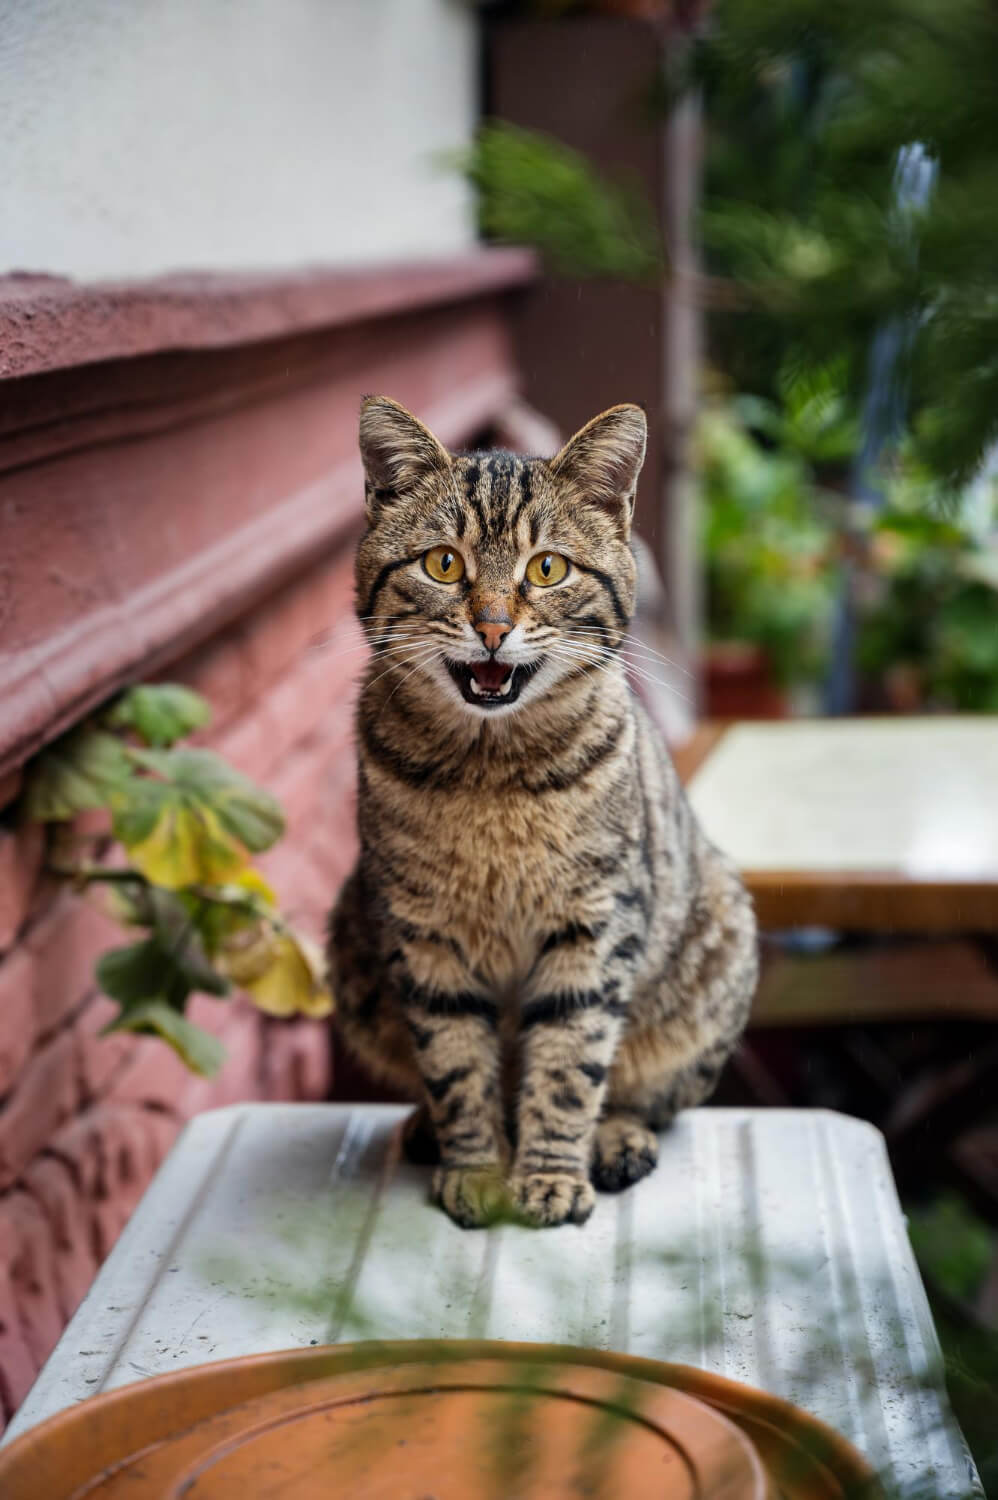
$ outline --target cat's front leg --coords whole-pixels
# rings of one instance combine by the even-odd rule
[[[411,1037],[441,1160],[433,1175],[432,1193],[435,1200],[461,1228],[483,1227],[509,1209],[505,1175],[507,1149],[502,1117],[496,1004],[488,997],[471,990],[450,991],[432,990],[410,982],[403,985],[403,1011]]]
[[[605,1095],[607,1078],[626,1012],[629,989],[626,976],[609,972],[597,951],[585,952],[581,944],[571,964],[541,965],[519,1012],[522,1061],[517,1148],[510,1187],[516,1209],[530,1224],[550,1226],[566,1222],[584,1223],[596,1202],[589,1175],[594,1137]]]

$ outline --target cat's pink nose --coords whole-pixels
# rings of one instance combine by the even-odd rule
[[[474,628],[481,637],[488,651],[496,651],[502,640],[512,628],[512,622],[508,620],[493,621],[482,619],[474,622]]]

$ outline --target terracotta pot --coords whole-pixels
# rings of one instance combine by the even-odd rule
[[[887,669],[883,678],[883,691],[888,711],[898,714],[915,714],[925,712],[926,702],[925,686],[921,669],[916,663],[898,662]]]
[[[589,7],[593,11],[608,15],[616,15],[641,19],[668,19],[672,14],[675,7],[670,0],[595,0]]]
[[[265,1491],[295,1500],[432,1495],[438,1500],[483,1500],[501,1493],[537,1500],[590,1494],[641,1500],[714,1500],[721,1495],[750,1500],[873,1500],[882,1493],[868,1464],[842,1437],[788,1403],[703,1371],[598,1351],[508,1343],[415,1341],[294,1350],[190,1368],[103,1394],[52,1417],[0,1452],[0,1489],[6,1500],[70,1500],[85,1493],[94,1500],[157,1500],[186,1493],[204,1500],[243,1500]]]
[[[781,719],[789,716],[787,697],[774,681],[768,661],[762,649],[754,644],[734,641],[711,643],[706,650],[703,663],[704,709],[706,717],[713,719]]]
[[[590,9],[604,14],[661,23],[665,25],[671,35],[695,32],[708,13],[710,0],[592,0]]]

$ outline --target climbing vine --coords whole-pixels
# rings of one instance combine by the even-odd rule
[[[224,1060],[224,1045],[185,1015],[188,1000],[195,991],[222,996],[241,989],[268,1015],[324,1017],[333,1009],[320,950],[282,917],[275,894],[251,859],[274,845],[284,832],[283,814],[275,799],[210,750],[181,743],[210,720],[210,706],[200,695],[176,684],[146,684],[131,688],[101,712],[50,746],[29,766],[21,809],[25,817],[51,825],[49,868],[95,900],[136,935],[134,941],[103,954],[96,964],[96,982],[120,1009],[105,1030],[155,1034],[171,1046],[193,1071],[211,1077]]]

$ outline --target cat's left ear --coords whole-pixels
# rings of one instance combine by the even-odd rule
[[[636,404],[622,404],[613,407],[594,418],[569,440],[550,463],[551,470],[557,479],[571,486],[581,500],[596,504],[618,522],[625,533],[629,529],[637,483],[645,455],[647,436],[647,425],[644,412]]]
[[[436,473],[444,476],[450,472],[450,458],[445,448],[427,428],[404,407],[388,397],[370,396],[364,398],[361,408],[359,430],[359,444],[366,477],[366,501],[369,518],[373,521],[382,509],[410,491],[422,480]]]

